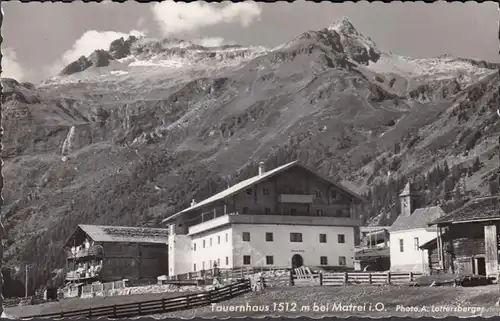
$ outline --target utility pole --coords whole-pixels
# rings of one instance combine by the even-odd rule
[[[28,287],[29,273],[29,269],[33,266],[30,264],[26,264],[25,267],[25,298],[29,297],[28,296]]]

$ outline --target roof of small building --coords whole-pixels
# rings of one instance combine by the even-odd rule
[[[299,166],[334,185],[341,190],[351,195],[356,199],[362,202],[367,202],[364,198],[339,184],[332,181],[317,173],[308,167],[297,161],[296,160],[263,173],[242,181],[202,201],[197,203],[192,206],[181,211],[163,220],[162,223],[172,220],[182,214],[202,207],[217,201],[224,199],[265,180],[275,175],[295,166]]]
[[[440,206],[433,206],[431,207],[421,208],[417,209],[409,216],[405,216],[399,215],[391,227],[389,231],[393,232],[405,230],[409,230],[423,228],[428,228],[429,223],[442,216],[447,214],[442,210]]]
[[[168,229],[162,228],[127,227],[123,226],[113,226],[91,225],[80,224],[77,228],[83,230],[94,242],[121,242],[144,243],[167,244],[168,240]]]
[[[429,225],[439,224],[460,223],[489,220],[500,220],[500,196],[491,196],[489,197],[477,198],[468,202],[461,207],[444,216],[434,219]]]
[[[390,255],[390,248],[388,247],[381,247],[379,248],[372,248],[364,249],[355,253],[355,259],[363,259],[379,257],[389,257]]]

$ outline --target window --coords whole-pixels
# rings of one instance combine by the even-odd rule
[[[202,264],[202,269],[205,270],[205,261],[203,261]]]
[[[399,242],[400,252],[404,252],[404,241],[403,239],[399,239]]]
[[[243,214],[247,214],[248,212],[248,207],[243,207],[242,212]]]
[[[228,243],[228,233],[226,233],[225,236],[226,243]]]
[[[196,271],[196,263],[194,263],[193,266],[193,271]]]
[[[319,209],[316,211],[317,216],[323,216],[323,210]]]
[[[196,243],[193,243],[193,251],[196,251]]]
[[[292,208],[290,211],[291,215],[296,215],[297,211],[295,208]]]
[[[319,198],[323,195],[322,194],[320,190],[316,190],[316,197]]]
[[[210,246],[212,246],[212,238],[209,239],[210,242]]]
[[[290,242],[302,242],[302,233],[290,233]]]
[[[345,243],[345,235],[343,234],[338,234],[338,243]]]
[[[205,248],[205,240],[203,240],[203,248]]]
[[[263,194],[265,195],[269,195],[269,189],[267,188],[263,188]]]
[[[415,236],[414,241],[415,250],[417,251],[421,250],[419,248],[419,239],[420,238],[416,237]]]
[[[220,266],[220,258],[218,258],[217,261],[217,265]]]
[[[332,191],[331,194],[332,199],[336,199],[337,197],[337,193],[334,191]]]
[[[326,243],[327,241],[327,235],[325,234],[319,234],[319,242],[322,243]]]
[[[248,255],[244,255],[243,258],[243,264],[246,265],[250,265],[251,263],[251,257]]]
[[[242,235],[242,240],[247,242],[250,241],[250,233],[248,232],[243,232]]]
[[[247,189],[246,190],[246,194],[248,195],[252,195],[252,190],[253,189],[249,188]]]
[[[218,244],[222,243],[221,242],[221,240],[220,235],[216,238],[218,238]]]
[[[229,265],[229,257],[226,256],[225,263],[226,261],[226,266]]]
[[[266,232],[266,236],[264,237],[266,237],[266,241],[269,242],[273,242],[273,233],[271,232]]]
[[[320,265],[327,265],[328,263],[327,256],[321,256],[320,259]]]
[[[344,256],[339,256],[339,266],[345,266],[346,264],[346,257]]]
[[[269,265],[273,265],[274,263],[273,256],[266,256],[266,264]]]
[[[270,212],[270,208],[265,208],[265,214],[269,214]]]

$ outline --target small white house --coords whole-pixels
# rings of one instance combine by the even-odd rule
[[[435,226],[429,227],[427,224],[446,214],[439,206],[435,206],[423,208],[417,208],[419,203],[419,198],[417,194],[413,193],[411,183],[408,183],[400,195],[401,207],[401,212],[400,214],[389,230],[390,240],[390,249],[391,271],[410,272],[419,272],[424,273],[428,272],[428,258],[427,251],[420,249],[420,246],[437,237],[437,230]]]
[[[355,241],[359,234],[360,220],[353,209],[354,205],[364,201],[360,196],[340,185],[318,174],[311,169],[295,161],[266,172],[261,162],[258,174],[198,203],[193,201],[190,207],[163,220],[169,227],[169,276],[213,268],[215,262],[219,268],[258,267],[280,267],[321,266],[353,268]]]

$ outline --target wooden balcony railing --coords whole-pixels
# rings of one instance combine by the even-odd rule
[[[102,248],[99,246],[92,246],[89,248],[82,248],[78,251],[75,253],[70,250],[67,250],[67,258],[70,259],[81,258],[95,256],[102,256]]]
[[[88,279],[98,278],[99,276],[100,271],[95,272],[95,271],[84,270],[82,271],[74,270],[76,271],[68,271],[66,274],[66,280],[69,281],[87,280]]]

